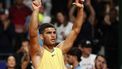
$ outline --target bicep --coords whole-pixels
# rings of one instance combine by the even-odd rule
[[[35,69],[37,69],[37,68],[39,65],[41,61],[41,57],[38,55],[36,55],[32,57],[32,65],[33,65]]]
[[[35,54],[31,55],[32,65],[33,63],[34,68],[37,69],[37,68],[39,65],[41,61],[42,56],[44,51],[43,48],[38,48],[38,50],[36,50]]]

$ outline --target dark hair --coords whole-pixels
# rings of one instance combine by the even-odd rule
[[[80,47],[85,48],[83,47],[88,48],[92,48],[93,44],[92,41],[88,40],[84,40],[80,42]]]
[[[9,54],[6,59],[7,63],[8,62],[8,58],[11,56],[13,56],[15,58],[15,62],[16,62],[16,58],[15,54]]]
[[[17,68],[17,59],[16,54],[9,54],[6,59],[6,63],[8,63],[8,58],[11,56],[13,56],[15,59],[16,64],[15,69]],[[8,69],[7,65],[5,69]]]
[[[29,44],[29,39],[25,38],[22,38],[21,45],[21,47],[23,42],[28,42]]]
[[[104,55],[100,54],[98,54],[95,59],[96,60],[99,56],[105,59],[106,62],[106,57]]]
[[[68,18],[68,15],[63,10],[60,10],[56,12],[56,20],[58,22],[58,20],[57,20],[57,14],[61,13],[64,16],[64,23],[63,23],[64,26],[67,26],[69,18]],[[59,24],[59,23],[58,24]]]
[[[74,48],[71,48],[69,52],[66,54],[72,55],[77,57],[78,62],[82,61],[81,60],[81,54],[82,56],[81,50],[76,47],[72,47]]]
[[[50,23],[44,23],[40,25],[39,28],[39,33],[42,34],[43,34],[45,29],[51,27],[52,28],[56,28]]]
[[[28,41],[29,43],[29,39],[27,38],[22,38],[22,42]]]

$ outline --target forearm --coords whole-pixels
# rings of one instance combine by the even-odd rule
[[[21,62],[25,61],[29,61],[30,59],[29,52],[25,51],[23,56],[21,60]]]
[[[90,3],[88,6],[87,4],[87,6],[90,11],[89,21],[93,24],[94,22],[95,17],[95,13],[94,9]]]
[[[28,65],[30,60],[29,53],[24,53],[24,56],[22,58],[21,63],[22,61],[21,67],[22,69],[26,69],[26,68]]]
[[[74,22],[75,18],[75,16],[73,14],[75,10],[76,7],[74,6],[73,5],[70,9],[69,13],[70,21],[73,22]]]
[[[30,37],[37,36],[38,34],[38,21],[39,23],[38,19],[38,15],[39,11],[38,10],[34,10],[32,14],[29,27],[29,31]]]
[[[81,7],[82,8],[78,8],[78,13],[75,20],[73,27],[73,30],[77,33],[79,33],[82,25],[83,23],[83,8]]]

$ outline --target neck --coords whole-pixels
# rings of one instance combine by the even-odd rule
[[[76,61],[73,63],[73,69],[77,67],[79,63],[80,62]]]
[[[49,52],[53,52],[54,51],[54,47],[52,46],[44,46],[46,45],[42,46],[45,47],[43,48],[49,51]]]
[[[87,58],[91,55],[89,54],[84,54],[83,52],[83,57],[86,58]]]

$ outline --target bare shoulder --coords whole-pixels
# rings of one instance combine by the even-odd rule
[[[37,56],[42,57],[42,56],[44,52],[44,48],[40,46],[36,46],[34,51],[34,49],[32,49],[31,53],[34,53],[30,56],[34,57],[32,56]]]
[[[62,49],[63,45],[64,45],[64,41],[60,42],[56,47]]]

